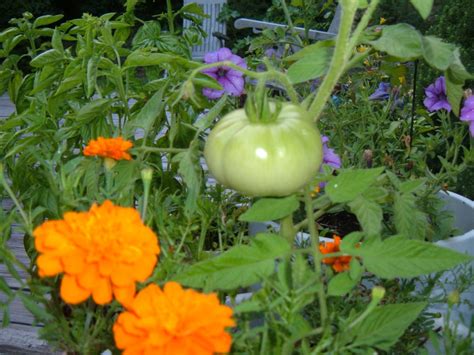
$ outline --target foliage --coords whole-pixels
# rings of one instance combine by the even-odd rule
[[[128,0],[122,13],[88,14],[59,24],[61,16],[35,17],[29,13],[11,21],[11,26],[0,33],[0,92],[7,92],[16,111],[0,123],[0,196],[12,199],[15,208],[0,212],[0,260],[22,287],[12,291],[1,277],[0,289],[5,295],[3,326],[8,326],[8,306],[17,296],[40,324],[46,324],[40,335],[59,350],[94,354],[109,349],[118,353],[117,337],[112,340],[112,327],[123,307],[115,301],[100,307],[90,299],[74,306],[61,297],[62,276],[42,277],[33,231],[45,221],[61,220],[68,211],[88,211],[92,204],[111,200],[115,205],[137,209],[142,220],[159,237],[160,259],[147,281],[132,284],[139,290],[154,289],[171,281],[218,295],[201,298],[232,305],[237,328],[232,331],[234,353],[357,353],[418,351],[433,329],[433,317],[428,305],[454,299],[431,293],[441,273],[473,258],[431,243],[453,235],[449,219],[435,194],[444,182],[456,183],[455,175],[468,166],[473,152],[465,146],[467,130],[455,115],[461,103],[463,84],[473,76],[463,66],[458,48],[401,23],[370,27],[370,17],[378,2],[341,0],[344,10],[338,39],[314,43],[296,36],[266,32],[258,44],[287,41],[304,48],[289,56],[293,48],[288,44],[281,58],[262,58],[263,46],[247,59],[248,69],[229,61],[200,63],[191,58],[190,48],[202,41],[202,9],[192,5],[168,11],[147,22],[138,17],[138,1]],[[240,195],[211,178],[201,157],[207,139],[221,118],[241,107],[241,97],[224,95],[217,101],[207,100],[203,88],[221,89],[220,84],[202,71],[225,67],[245,74],[248,99],[244,110],[264,133],[271,132],[272,119],[287,101],[299,107],[309,128],[316,123],[330,135],[330,145],[341,155],[344,169],[324,165],[308,185],[288,196],[266,196],[256,199]],[[415,58],[446,74],[448,97],[454,113],[429,113],[420,107],[411,123],[410,88],[405,84],[409,69],[402,63]],[[84,147],[98,137],[122,137],[134,144],[128,152],[133,159],[116,161],[83,155]],[[319,247],[319,236],[328,236],[339,231],[323,224],[324,219],[339,214],[352,217],[357,223],[331,251]],[[24,266],[7,246],[11,224],[20,222],[30,263]],[[382,78],[396,88],[386,101],[371,101],[370,94]],[[251,237],[247,222],[279,220],[278,228]],[[291,1],[293,14],[303,14],[297,25],[314,26],[307,19],[312,2]],[[431,7],[418,0],[409,3],[425,18]],[[234,159],[235,174],[250,174],[243,159]],[[192,26],[184,30],[175,25],[183,17],[192,20]],[[342,259],[348,267],[340,271],[330,265]],[[461,290],[472,280],[461,280],[456,286]],[[52,229],[51,240],[62,234]],[[18,268],[28,275],[24,281],[19,274]],[[251,294],[242,302],[243,292]]]

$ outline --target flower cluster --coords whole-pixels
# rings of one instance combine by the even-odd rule
[[[157,237],[152,230],[143,224],[138,213],[135,209],[116,206],[111,201],[106,201],[101,205],[93,205],[88,212],[67,212],[62,220],[53,220],[45,222],[34,230],[35,246],[39,254],[37,261],[40,277],[46,277],[64,273],[61,283],[60,293],[63,300],[70,304],[81,303],[91,296],[95,303],[103,305],[112,301],[113,296],[124,305],[130,304],[135,294],[135,282],[143,282],[150,276],[156,264],[160,250]]]
[[[113,138],[108,138],[100,137],[95,140],[91,140],[85,148],[84,147],[83,154],[86,156],[99,156],[103,158],[107,158],[115,160],[131,160],[131,155],[126,151],[134,145],[131,141],[125,140],[121,137]]]
[[[216,294],[202,294],[191,289],[184,290],[177,282],[167,282],[162,289],[153,283],[140,291],[128,310],[120,314],[113,327],[116,344],[119,349],[124,350],[123,354],[194,354],[211,355],[215,353],[226,353],[230,351],[232,337],[224,329],[235,326],[231,308],[220,304]]]
[[[221,85],[223,89],[219,90],[208,88],[203,88],[203,94],[211,99],[217,99],[223,96],[224,92],[234,96],[241,96],[244,90],[244,82],[243,73],[239,71],[226,66],[220,66],[203,70],[202,72],[215,79]],[[233,54],[229,48],[222,48],[218,50],[219,51],[207,53],[204,58],[204,62],[208,64],[225,61],[229,61],[245,69],[247,68],[247,64],[245,63],[244,59],[239,56]]]
[[[351,260],[351,256],[341,256],[337,257],[324,258],[322,261],[324,263],[332,266],[333,270],[337,272],[341,272],[349,270],[349,265]],[[333,237],[333,242],[324,242],[319,244],[319,249],[322,254],[326,254],[335,253],[340,251],[340,244],[341,238],[335,234]]]

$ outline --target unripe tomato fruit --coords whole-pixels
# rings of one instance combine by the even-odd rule
[[[319,131],[303,109],[293,104],[283,104],[275,122],[251,122],[243,109],[236,110],[224,116],[211,132],[205,145],[204,154],[209,170],[218,182],[243,194],[251,196],[284,196],[289,195],[299,190],[314,178],[322,162],[322,143]]]

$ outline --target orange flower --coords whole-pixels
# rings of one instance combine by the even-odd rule
[[[106,201],[100,206],[94,204],[88,212],[69,212],[65,213],[63,220],[54,220],[45,222],[34,230],[35,246],[40,255],[36,258],[40,277],[46,277],[64,273],[60,290],[61,297],[66,303],[75,304],[82,302],[92,295],[95,303],[104,304],[111,302],[114,295],[117,300],[124,305],[130,304],[135,294],[135,283],[145,281],[151,274],[157,261],[157,256],[160,252],[157,238],[153,231],[142,223],[139,214],[135,209],[116,206],[111,201]]]
[[[216,353],[226,353],[230,351],[232,339],[224,328],[235,326],[231,308],[220,304],[216,294],[203,294],[191,289],[184,290],[177,282],[169,282],[164,285],[163,290],[155,284],[150,284],[139,292],[128,310],[119,315],[113,327],[114,336],[117,347],[122,350],[124,355],[147,354],[186,355],[210,355]]]
[[[349,264],[352,256],[341,256],[339,257],[335,257],[325,258],[321,261],[326,264],[331,265],[336,272],[340,272],[344,271],[349,270]],[[319,248],[320,252],[323,254],[335,253],[340,251],[340,247],[339,247],[341,239],[339,236],[335,235],[333,237],[334,242],[326,242],[320,243]]]
[[[85,148],[83,152],[84,156],[99,156],[104,158],[108,158],[116,160],[131,160],[131,155],[126,151],[134,145],[131,141],[125,140],[121,137],[113,138],[106,138],[100,137],[96,140],[91,140]]]

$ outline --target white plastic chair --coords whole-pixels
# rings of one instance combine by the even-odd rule
[[[268,22],[245,18],[238,18],[234,23],[234,27],[237,29],[252,28],[255,33],[259,33],[264,29],[288,28],[288,26],[286,25]],[[339,3],[336,8],[335,14],[329,28],[327,32],[323,31],[315,30],[309,30],[308,35],[309,38],[315,40],[323,40],[330,39],[336,36],[338,31],[340,21],[341,11],[341,6]],[[294,27],[295,31],[301,35],[304,35],[306,29],[299,27]]]
[[[216,20],[223,7],[227,2],[227,0],[184,0],[184,5],[191,3],[195,3],[203,8],[204,13],[209,16],[203,20],[202,27],[208,36],[203,39],[203,43],[201,45],[192,47],[192,59],[202,59],[206,53],[218,50],[221,46],[221,41],[212,34],[217,32],[224,35],[226,34],[226,28],[225,23],[221,23]],[[183,24],[184,28],[190,27],[191,23],[189,20],[184,20]]]

